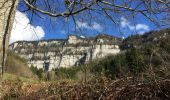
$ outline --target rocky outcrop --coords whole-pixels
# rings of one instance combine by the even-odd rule
[[[45,68],[46,70],[50,70],[54,68],[63,67],[80,66],[78,65],[84,64],[90,61],[95,59],[102,58],[111,54],[113,55],[118,53],[120,52],[119,45],[120,39],[111,36],[105,35],[100,35],[94,38],[82,38],[74,36],[69,36],[68,39],[53,40],[39,41],[24,41],[16,42],[10,45],[10,49],[14,51],[14,52],[18,54],[22,57],[26,58],[28,60],[28,64],[29,66],[33,66],[39,68]]]

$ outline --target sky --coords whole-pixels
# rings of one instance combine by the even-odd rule
[[[150,22],[145,18],[139,15],[136,15],[136,18],[133,20],[128,19],[123,15],[119,16],[119,21],[118,25],[109,20],[104,17],[101,17],[101,15],[96,13],[94,13],[95,17],[88,20],[89,16],[86,20],[82,20],[79,16],[75,17],[75,19],[71,18],[55,18],[40,14],[39,13],[40,17],[35,14],[33,16],[31,12],[21,12],[24,7],[20,5],[19,4],[17,12],[16,13],[14,22],[11,34],[10,43],[12,43],[16,41],[20,41],[24,40],[29,41],[53,39],[60,39],[67,38],[68,35],[73,34],[87,36],[85,37],[95,36],[99,34],[107,34],[118,37],[126,37],[133,34],[143,34],[152,30],[156,28],[155,27],[154,24]],[[87,16],[89,15],[83,15],[83,17]]]

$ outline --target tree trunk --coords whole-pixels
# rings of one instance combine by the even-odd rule
[[[0,72],[1,76],[3,75],[5,63],[6,56],[6,52],[8,47],[10,35],[14,20],[15,13],[16,7],[18,3],[19,0],[0,0]]]

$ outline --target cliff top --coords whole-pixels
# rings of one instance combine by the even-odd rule
[[[23,43],[21,44],[26,43],[30,43],[35,44],[41,42],[50,42],[54,41],[55,42],[56,41],[65,43],[69,41],[70,38],[72,42],[73,37],[75,38],[73,39],[80,40],[78,42],[74,43],[71,44],[76,44],[84,41],[85,42],[86,40],[86,43],[90,41],[97,42],[97,39],[112,40],[114,40],[116,42],[115,40],[120,41],[121,39],[120,38],[105,34],[100,34],[94,37],[89,37],[81,36],[73,35],[69,35],[68,38],[64,39],[51,39],[45,40],[31,41],[24,41],[26,40],[21,41],[17,41],[13,43],[12,43],[8,46],[11,46],[15,44],[16,43]]]

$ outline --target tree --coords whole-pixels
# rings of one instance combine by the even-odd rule
[[[18,0],[0,0],[0,72],[3,76],[4,66],[5,66],[6,52],[8,45],[10,34],[12,27],[14,19],[15,11],[16,7],[18,3]]]
[[[42,15],[47,15],[53,17],[72,18],[75,22],[75,16],[78,15],[86,15],[82,13],[90,14],[90,17],[96,14],[92,13],[94,12],[102,15],[113,22],[114,24],[118,24],[120,16],[120,15],[124,15],[128,17],[134,17],[137,15],[141,15],[145,17],[156,25],[158,26],[165,25],[169,25],[168,21],[170,20],[169,15],[170,10],[169,5],[170,7],[170,1],[168,0],[20,0],[21,1],[19,2],[24,4],[26,9],[23,11],[30,11],[34,14],[41,16]],[[9,40],[11,29],[13,22],[15,13],[14,13],[19,0],[4,0],[0,0],[0,53],[1,73],[3,73],[3,68],[5,64],[6,51]],[[75,25],[76,27],[76,22]]]
[[[144,63],[144,57],[142,56],[144,56],[141,51],[138,50],[134,48],[130,49],[130,50],[126,52],[126,59],[129,70],[131,72],[135,75],[138,75],[136,74],[140,73],[144,71],[145,64]]]

